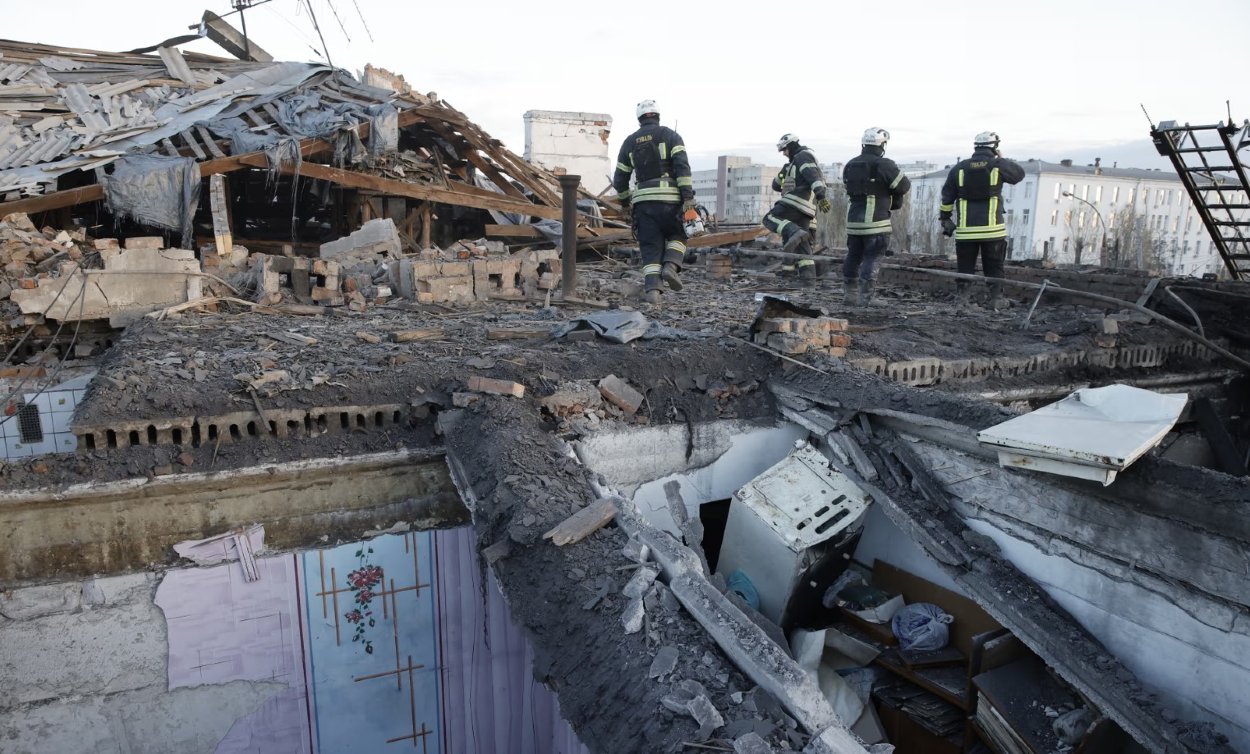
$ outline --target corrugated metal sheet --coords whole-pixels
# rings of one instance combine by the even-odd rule
[[[507,605],[491,573],[483,580],[471,528],[435,531],[435,560],[440,600],[438,615],[444,740],[443,751],[476,754],[590,754],[561,715],[554,694],[532,677],[533,653],[522,631],[513,624]]]

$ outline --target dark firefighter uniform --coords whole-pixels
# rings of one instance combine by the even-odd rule
[[[848,197],[847,238],[848,251],[843,267],[843,274],[847,293],[851,293],[858,277],[860,294],[868,304],[871,298],[878,258],[887,253],[892,230],[891,211],[902,207],[904,198],[911,186],[910,181],[891,159],[884,157],[884,147],[864,144],[860,155],[849,160],[843,170],[843,179]]]
[[[646,290],[660,290],[660,274],[665,263],[672,263],[680,270],[686,249],[681,214],[682,203],[694,199],[693,183],[686,148],[680,135],[672,129],[659,125],[659,117],[645,117],[640,120],[641,127],[626,139],[620,150],[612,184],[622,202],[632,204],[632,217],[642,259]],[[636,187],[630,191],[630,174],[636,174]]]
[[[979,254],[984,274],[986,278],[1003,278],[1007,233],[1001,198],[1003,184],[1018,184],[1025,176],[1025,171],[1017,162],[998,156],[997,150],[989,146],[976,146],[971,157],[956,164],[950,171],[942,188],[939,219],[948,235],[952,230],[956,243],[957,269],[962,274],[975,274]],[[1001,285],[991,284],[990,291],[991,299],[997,299],[1001,293]],[[968,283],[961,281],[958,286],[962,296]]]
[[[814,231],[817,203],[826,198],[826,188],[820,168],[813,154],[808,148],[800,146],[772,182],[772,190],[782,193],[781,197],[763,219],[762,223],[765,228],[781,236],[786,245],[796,234]],[[796,267],[814,267],[816,263],[808,258],[797,262]],[[810,253],[809,242],[805,239],[796,250],[800,253]]]

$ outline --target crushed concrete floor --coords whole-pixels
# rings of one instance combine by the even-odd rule
[[[608,302],[632,306],[684,336],[613,344],[603,340],[550,339],[542,334],[594,308],[494,301],[460,309],[399,303],[359,313],[337,310],[315,318],[250,312],[174,315],[133,325],[105,356],[75,425],[98,426],[171,417],[202,417],[241,411],[394,404],[425,407],[424,418],[378,429],[280,437],[265,434],[227,444],[140,445],[43,458],[0,468],[5,487],[28,488],[257,465],[286,460],[448,444],[470,465],[480,548],[495,546],[493,564],[515,614],[532,636],[537,654],[535,677],[556,689],[565,715],[592,750],[632,752],[680,751],[689,742],[722,747],[753,730],[779,750],[803,748],[806,736],[770,696],[756,689],[663,589],[649,606],[645,630],[627,636],[622,629],[622,588],[637,566],[620,553],[626,538],[615,526],[602,529],[575,546],[556,548],[542,541],[541,534],[595,498],[587,472],[564,453],[563,439],[609,424],[680,423],[729,418],[774,422],[779,411],[767,382],[782,377],[805,389],[856,396],[847,406],[891,408],[983,428],[1012,415],[1010,409],[937,390],[908,390],[824,356],[801,355],[785,362],[747,342],[758,293],[780,293],[850,320],[848,359],[1032,355],[1075,345],[1092,347],[1103,311],[1050,302],[1038,308],[1028,329],[1020,329],[1021,309],[995,313],[975,306],[962,311],[920,292],[885,288],[872,308],[843,308],[839,280],[803,290],[769,273],[738,271],[730,281],[710,281],[698,267],[686,272],[687,290],[650,307],[607,295]],[[636,414],[604,409],[570,423],[545,414],[537,402],[573,380],[597,382],[611,373],[627,381],[645,396]],[[726,722],[715,734],[660,703],[678,679],[699,681]],[[527,388],[523,398],[488,396],[457,407],[473,375],[518,382]],[[600,290],[621,284],[628,266],[608,260],[582,269],[583,280],[613,281]],[[1160,329],[1137,324],[1121,334],[1121,343],[1150,343]],[[391,343],[388,334],[408,330],[428,331],[418,340]],[[1058,333],[1062,343],[1047,342],[1046,332]],[[499,339],[505,329],[525,337]],[[1245,494],[1244,485],[1221,496]]]

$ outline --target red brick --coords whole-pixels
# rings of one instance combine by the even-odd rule
[[[517,382],[488,378],[475,375],[468,379],[468,390],[497,395],[509,395],[519,398],[524,396],[525,386]]]
[[[830,336],[830,345],[834,347],[843,348],[849,347],[851,339],[849,335],[844,333],[835,333]]]
[[[609,375],[601,380],[598,384],[598,388],[604,399],[620,408],[628,415],[635,414],[644,400],[644,396],[623,380],[613,375]]]

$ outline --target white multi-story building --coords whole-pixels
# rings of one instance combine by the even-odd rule
[[[712,170],[693,171],[692,175],[697,201],[722,223],[758,223],[780,196],[770,187],[780,168],[752,163],[749,157],[723,155],[718,158],[718,167]]]
[[[1021,163],[1027,175],[1019,184],[1004,187],[1003,202],[1009,236],[1009,259],[1045,259],[1060,264],[1088,264],[1156,269],[1163,274],[1198,275],[1223,271],[1223,262],[1177,176],[1165,171],[1094,166],[1075,166],[1066,160],[1060,163],[1031,160]],[[907,230],[915,251],[926,251],[941,248],[940,240],[935,240],[941,187],[949,171],[945,169],[913,179]]]

